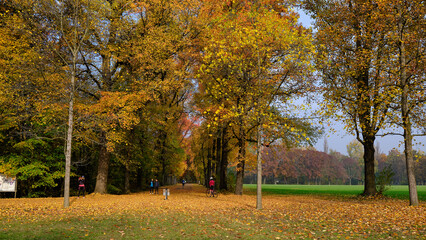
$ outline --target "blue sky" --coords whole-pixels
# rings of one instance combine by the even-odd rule
[[[328,146],[330,150],[333,150],[341,153],[347,155],[346,147],[352,140],[356,139],[355,135],[347,133],[343,128],[343,124],[337,122],[333,123],[333,127],[337,132],[333,133],[333,132],[326,128],[326,133],[324,137],[327,139]],[[393,136],[379,137],[376,138],[376,146],[378,143],[381,154],[382,153],[388,154],[389,151],[395,148],[402,152],[403,150],[403,137],[394,135]],[[413,148],[416,150],[420,150],[426,152],[426,146],[422,145],[422,143],[426,143],[426,135],[421,137],[414,137],[415,141],[413,143]],[[300,17],[299,21],[306,27],[312,27],[311,23],[314,21],[302,11],[299,11]],[[317,144],[314,146],[317,150],[322,151],[324,150],[324,138],[319,140]],[[378,133],[383,135],[384,131],[383,130]],[[402,130],[398,131],[402,133]]]

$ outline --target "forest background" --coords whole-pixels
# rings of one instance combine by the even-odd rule
[[[1,0],[0,5],[0,142],[0,173],[17,176],[19,197],[63,196],[76,188],[78,176],[85,175],[88,192],[121,194],[146,189],[151,178],[158,178],[162,185],[173,184],[180,179],[203,183],[213,176],[217,181],[218,188],[242,194],[242,184],[254,182],[257,156],[263,154],[263,183],[336,184],[365,184],[366,195],[376,193],[376,176],[385,170],[392,173],[392,184],[409,184],[411,175],[417,177],[409,185],[426,183],[426,156],[424,152],[412,150],[412,136],[424,134],[425,40],[424,5],[422,1],[384,1],[374,4],[351,1],[339,4],[322,1],[231,1],[187,0],[182,1],[78,0],[61,1]],[[322,138],[324,124],[329,118],[343,122],[345,130],[356,135],[356,140],[347,146],[348,157],[334,151],[325,144],[321,152],[311,147]],[[394,150],[384,154],[375,143],[379,129],[402,129],[403,133],[388,130],[382,134],[399,134],[404,136],[404,151]],[[315,32],[299,23],[296,8],[303,8],[315,18]],[[320,110],[310,109],[312,105],[318,105]]]

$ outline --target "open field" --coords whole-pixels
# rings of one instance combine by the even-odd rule
[[[145,192],[127,195],[91,195],[78,199],[72,196],[71,205],[68,209],[62,208],[63,198],[13,199],[0,199],[0,239],[404,239],[423,239],[426,234],[426,205],[423,201],[419,207],[409,207],[407,200],[393,199],[363,199],[351,197],[345,197],[309,195],[284,195],[266,194],[263,198],[263,210],[255,210],[256,196],[252,194],[237,196],[230,194],[222,194],[217,198],[207,198],[204,193],[204,188],[199,185],[187,184],[183,190],[180,185],[171,186],[171,194],[166,201],[162,195],[151,195]]]
[[[339,196],[354,196],[358,195],[362,193],[364,189],[364,185],[282,185],[278,184],[278,185],[267,184],[262,186],[262,189],[265,194],[294,195],[323,195],[328,196],[332,195]],[[409,191],[407,185],[395,185],[391,186],[389,190],[385,192],[384,196],[395,198],[409,200]],[[419,201],[426,201],[426,185],[418,185],[417,188],[418,197]],[[245,184],[245,188],[250,191],[255,191],[257,185],[253,184]]]

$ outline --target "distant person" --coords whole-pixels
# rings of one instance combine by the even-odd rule
[[[159,182],[157,178],[154,183],[155,193],[156,194],[158,194],[158,191],[160,183]]]
[[[81,192],[82,194],[84,199],[85,195],[85,178],[86,177],[82,176],[78,178],[78,184],[79,182],[78,191],[78,199],[80,195]]]
[[[215,185],[215,181],[214,181],[213,177],[210,177],[209,185],[210,193],[211,195],[213,193]]]
[[[154,181],[155,180],[151,179],[150,186],[150,194],[154,194]]]
[[[182,182],[182,187],[183,189],[186,182],[185,179],[183,179]]]

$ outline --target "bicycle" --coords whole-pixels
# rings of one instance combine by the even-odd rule
[[[208,188],[206,190],[206,196],[208,197],[212,197],[217,198],[219,194],[214,188],[213,191],[209,191],[211,190]]]

